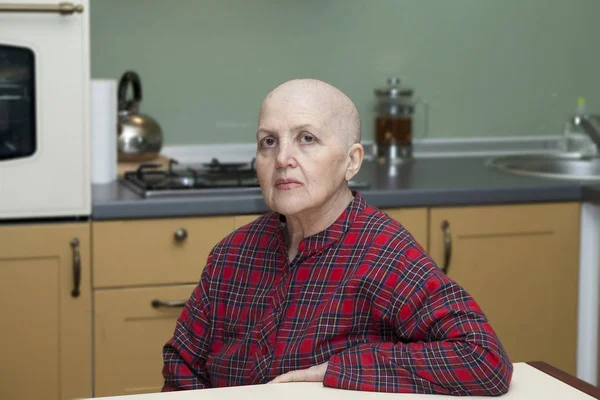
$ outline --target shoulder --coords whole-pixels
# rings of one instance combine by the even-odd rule
[[[234,230],[226,236],[214,246],[212,252],[215,256],[235,250],[239,250],[242,248],[249,246],[255,247],[259,246],[263,247],[267,245],[270,239],[274,238],[279,224],[279,214],[273,212],[269,212],[246,224]]]
[[[361,234],[366,236],[365,240],[369,248],[368,252],[371,266],[376,270],[400,276],[413,282],[424,282],[434,276],[439,278],[443,274],[434,261],[424,248],[403,225],[401,221],[395,220],[382,210],[372,206],[367,206],[361,216],[364,221],[361,225]]]
[[[408,245],[415,246],[422,251],[424,251],[421,245],[415,239],[410,232],[403,226],[401,221],[396,220],[383,211],[373,206],[366,206],[361,216],[362,221],[360,225],[362,225],[361,230],[370,237],[374,245],[383,246],[396,251],[401,250]]]

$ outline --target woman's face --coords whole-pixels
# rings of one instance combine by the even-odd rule
[[[256,169],[263,196],[268,206],[275,211],[287,216],[327,207],[330,201],[347,189],[346,180],[350,179],[348,168],[350,160],[348,142],[342,133],[332,130],[336,125],[332,120],[335,116],[327,102],[300,89],[294,89],[271,95],[264,103],[259,120],[257,135],[257,146]]]

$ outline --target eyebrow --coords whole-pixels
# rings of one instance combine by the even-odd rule
[[[267,133],[270,135],[274,135],[278,132],[272,131],[271,129],[261,128],[257,128],[259,129],[255,132],[258,133],[262,133],[260,132]]]
[[[311,131],[315,131],[315,127],[311,124],[307,123],[308,124],[303,124],[296,126],[291,130],[294,131],[298,131],[307,129]],[[259,128],[257,131],[257,136],[261,133],[272,135],[277,135],[277,131],[272,130],[265,128]]]
[[[276,135],[277,133],[275,131],[263,128],[258,128],[256,136],[258,137],[260,133],[262,133],[270,135]]]

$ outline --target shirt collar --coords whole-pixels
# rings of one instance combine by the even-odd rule
[[[366,206],[366,202],[362,195],[357,191],[353,191],[353,199],[337,219],[326,229],[313,235],[303,239],[300,243],[298,249],[298,253],[301,258],[305,258],[321,251],[332,244],[338,241],[348,230]],[[275,220],[278,225],[276,234],[280,241],[285,242],[286,235],[285,224],[285,217],[275,212]]]

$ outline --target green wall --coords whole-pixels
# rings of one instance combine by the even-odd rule
[[[600,112],[600,0],[158,0],[91,0],[92,78],[119,78],[126,69],[133,69],[141,75],[144,94],[141,111],[155,117],[162,125],[167,145],[253,142],[259,103],[270,89],[285,80],[297,77],[314,77],[330,82],[346,92],[358,106],[363,123],[363,140],[373,140],[373,88],[384,85],[387,77],[396,75],[430,104],[429,137],[442,138],[545,135],[560,134],[564,119],[574,110],[577,96],[586,96],[589,110]],[[421,131],[423,114],[419,112],[416,130]]]

